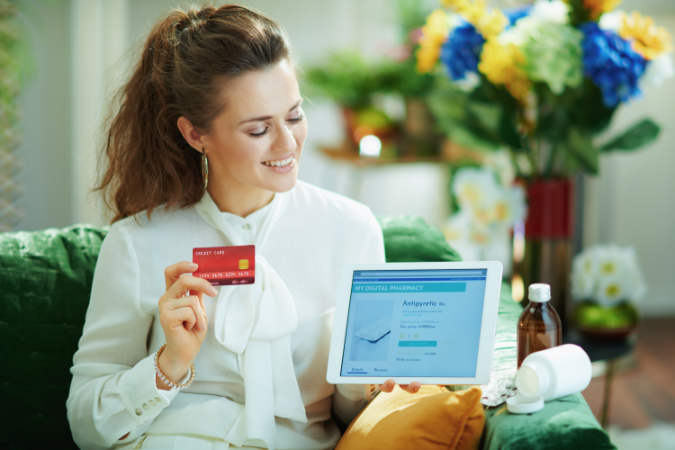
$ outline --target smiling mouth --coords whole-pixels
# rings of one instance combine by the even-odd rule
[[[284,167],[291,163],[294,159],[294,156],[292,156],[288,158],[283,160],[273,161],[266,161],[261,164],[263,164],[268,166],[279,167]]]

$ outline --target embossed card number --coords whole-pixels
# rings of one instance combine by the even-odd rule
[[[193,249],[193,262],[199,265],[198,270],[192,275],[194,276],[206,279],[213,285],[217,286],[239,284],[253,284],[255,280],[255,245],[247,245],[244,246],[206,247]]]

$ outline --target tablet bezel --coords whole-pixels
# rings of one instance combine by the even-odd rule
[[[415,381],[425,384],[449,385],[454,384],[469,385],[473,384],[480,385],[488,383],[490,377],[502,280],[502,264],[497,261],[482,261],[478,262],[430,262],[410,263],[354,264],[342,266],[339,279],[336,305],[330,347],[327,374],[327,381],[332,384],[380,384],[391,378],[398,384],[408,384]],[[413,377],[381,376],[341,376],[341,370],[347,326],[347,320],[351,296],[353,275],[354,271],[375,270],[379,271],[410,270],[460,270],[463,269],[487,269],[486,286],[484,297],[476,372],[474,377],[427,377],[423,376]]]

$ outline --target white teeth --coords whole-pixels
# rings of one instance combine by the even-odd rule
[[[264,162],[265,165],[279,167],[283,167],[289,164],[293,161],[294,157],[292,156],[288,158],[288,159],[280,161],[270,161]]]

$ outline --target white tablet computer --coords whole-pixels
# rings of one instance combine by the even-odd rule
[[[489,382],[502,278],[502,265],[498,262],[439,262],[435,263],[402,263],[346,265],[341,268],[328,364],[327,381],[333,384],[380,384],[390,378],[400,385],[416,381],[425,384],[485,384]]]

